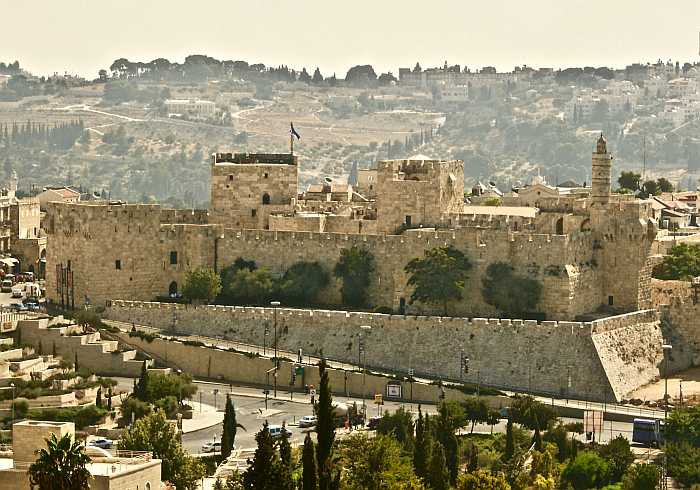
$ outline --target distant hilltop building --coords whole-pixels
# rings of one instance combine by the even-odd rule
[[[205,118],[215,115],[216,110],[216,104],[211,101],[196,99],[167,99],[164,104],[168,115],[187,115]]]
[[[434,86],[457,87],[464,87],[468,90],[485,86],[492,86],[498,84],[511,83],[516,84],[520,81],[528,80],[531,74],[531,70],[519,70],[512,73],[498,73],[494,67],[484,67],[478,72],[471,72],[466,67],[462,71],[460,65],[448,66],[446,62],[443,67],[423,69],[417,64],[415,68],[399,68],[399,85],[427,88]],[[447,92],[449,98],[462,99],[464,95],[464,89],[456,89]]]
[[[503,197],[506,206],[470,206],[464,202],[464,162],[423,157],[378,162],[376,169],[358,172],[357,187],[326,181],[299,191],[297,157],[289,154],[244,154],[218,153],[212,156],[211,203],[209,210],[168,210],[156,205],[135,205],[98,202],[73,203],[49,202],[45,225],[49,238],[47,277],[47,295],[51,301],[78,307],[88,296],[95,305],[111,299],[149,300],[181,291],[188,271],[205,266],[220,271],[242,257],[281,276],[294,263],[305,260],[317,261],[331,272],[343,250],[357,245],[373,253],[376,265],[369,296],[374,307],[385,307],[397,312],[432,312],[429,306],[408,304],[411,292],[404,269],[407,263],[432,248],[451,245],[463,251],[475,265],[470,280],[479,285],[488,264],[505,260],[519,273],[542,282],[544,293],[537,308],[547,319],[571,319],[603,308],[615,312],[633,311],[650,305],[648,257],[657,228],[650,202],[610,193],[612,162],[605,140],[601,135],[592,158],[593,181],[591,188],[562,190],[540,182]],[[480,288],[466,288],[464,301],[454,306],[457,314],[466,316],[498,314],[481,297]],[[340,304],[340,283],[334,282],[322,292],[322,303]]]

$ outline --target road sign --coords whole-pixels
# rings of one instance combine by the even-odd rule
[[[409,368],[408,373],[409,376],[412,377],[414,376],[414,370],[413,368]]]
[[[295,366],[295,374],[298,375],[303,375],[304,371],[304,367],[302,366]]]
[[[316,395],[316,391],[315,389],[311,389],[309,393],[310,395],[310,396],[314,397]]]
[[[375,394],[374,400],[374,404],[379,405],[383,405],[383,395],[381,394]]]

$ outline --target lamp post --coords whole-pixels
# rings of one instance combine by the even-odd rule
[[[219,392],[219,390],[215,388],[213,391],[213,393],[215,400],[215,410],[218,410],[217,396]]]
[[[274,369],[275,367],[274,376],[274,397],[277,397],[277,378],[278,356],[278,347],[277,324],[277,309],[280,305],[280,301],[273,301],[270,303],[273,308],[274,324]]]
[[[664,356],[664,379],[665,383],[664,398],[664,434],[667,420],[668,404],[668,358],[669,354],[672,349],[672,345],[663,343],[662,348]],[[663,456],[662,483],[661,490],[666,490],[667,486],[667,460],[666,451],[664,450]],[[663,443],[665,449],[665,436]]]
[[[14,404],[15,390],[15,384],[10,382],[10,386],[12,391],[12,395],[11,414],[11,418],[12,424],[14,424],[15,412]]]
[[[370,332],[372,327],[368,325],[360,325],[361,333],[360,331],[361,348],[360,353],[364,354],[363,359],[363,372],[362,391],[363,413],[363,417],[367,418],[366,417],[366,405],[365,401],[366,397],[366,390],[365,386],[366,376],[366,350],[364,344],[364,339],[361,331]]]
[[[264,350],[263,355],[266,356],[267,337],[269,336],[269,326],[266,321],[264,329],[264,341],[263,348]]]

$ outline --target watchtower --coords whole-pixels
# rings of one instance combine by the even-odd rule
[[[604,206],[610,202],[612,162],[613,157],[607,151],[607,142],[602,133],[597,142],[596,150],[592,155],[592,173],[591,202],[592,206]]]

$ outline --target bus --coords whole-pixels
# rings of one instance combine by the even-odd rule
[[[633,423],[633,431],[632,442],[643,444],[649,446],[660,446],[664,441],[664,422],[661,420],[634,418]]]

